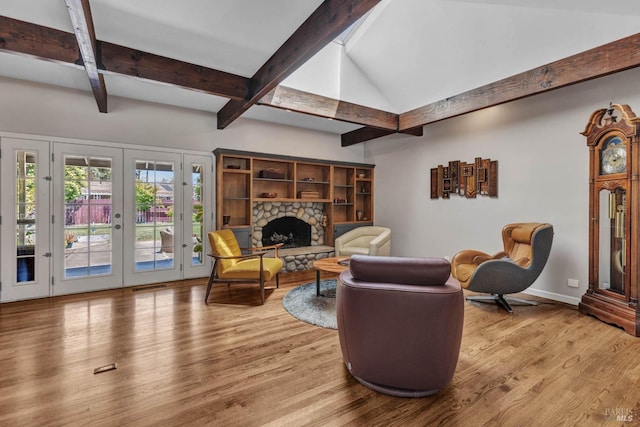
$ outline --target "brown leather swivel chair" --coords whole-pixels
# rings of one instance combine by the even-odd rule
[[[350,259],[350,268],[340,275],[337,288],[336,305],[339,340],[345,365],[356,380],[375,391],[400,397],[420,397],[433,394],[445,387],[451,382],[458,360],[462,335],[464,307],[462,290],[457,280],[450,276],[450,263],[444,258],[406,258],[379,256],[353,255]]]
[[[504,251],[491,255],[475,250],[464,250],[457,253],[451,261],[452,275],[459,280],[462,287],[471,291],[492,294],[491,296],[466,296],[467,301],[494,302],[509,312],[513,311],[509,303],[532,305],[538,305],[533,301],[503,296],[507,294],[518,293],[529,287],[538,277],[542,271],[549,257],[553,238],[553,228],[551,224],[543,223],[513,223],[505,226],[502,231]]]

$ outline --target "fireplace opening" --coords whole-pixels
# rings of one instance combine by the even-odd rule
[[[267,246],[280,243],[283,243],[283,248],[291,248],[307,246],[311,246],[311,226],[307,223],[295,217],[281,217],[271,221],[264,226],[262,232],[262,242],[263,246]]]

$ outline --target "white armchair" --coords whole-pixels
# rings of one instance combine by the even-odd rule
[[[377,256],[390,256],[391,252],[391,231],[389,228],[377,226],[362,226],[349,231],[335,239],[335,256],[350,256],[355,254],[359,254]]]

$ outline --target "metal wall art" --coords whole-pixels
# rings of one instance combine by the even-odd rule
[[[450,161],[447,166],[440,165],[436,168],[431,168],[431,199],[436,199],[441,197],[444,199],[449,199],[451,194],[456,194],[468,198],[474,198],[478,195],[482,195],[492,197],[497,197],[498,161],[477,157],[473,163],[469,163],[460,161]]]

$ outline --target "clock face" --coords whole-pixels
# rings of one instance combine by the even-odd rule
[[[612,174],[622,173],[626,172],[627,154],[626,146],[621,138],[617,137],[613,137],[605,144],[605,148],[601,151],[601,174],[605,175]]]

